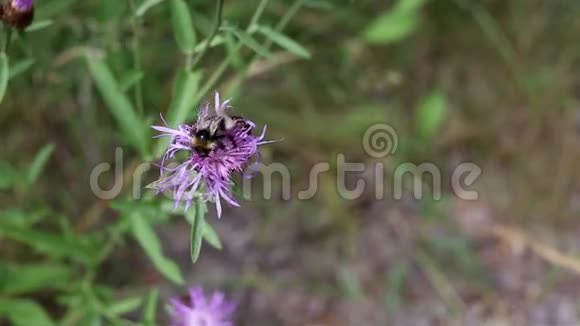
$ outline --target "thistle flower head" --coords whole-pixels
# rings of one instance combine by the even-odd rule
[[[18,12],[27,12],[31,10],[33,8],[34,2],[33,0],[11,0],[10,4],[12,8]]]
[[[177,298],[170,299],[171,326],[233,326],[232,316],[236,306],[234,302],[226,300],[225,296],[222,292],[216,291],[210,296],[205,297],[202,287],[190,288],[188,300],[181,300]]]
[[[183,124],[174,129],[167,126],[153,126],[154,129],[163,133],[157,137],[166,136],[170,137],[170,144],[161,161],[161,176],[154,187],[158,193],[171,189],[176,206],[184,200],[186,210],[195,198],[215,203],[218,216],[221,216],[222,207],[221,203],[222,199],[233,206],[239,206],[232,194],[232,177],[234,173],[242,173],[252,162],[257,163],[260,157],[257,147],[270,141],[264,141],[266,128],[264,127],[260,135],[255,136],[252,132],[256,125],[249,120],[239,117],[233,118],[227,115],[227,111],[231,109],[228,101],[221,102],[219,95],[216,91],[213,111],[208,104],[201,108],[196,122],[191,125]],[[168,167],[166,163],[174,159],[177,152],[187,152],[187,159],[174,167]]]

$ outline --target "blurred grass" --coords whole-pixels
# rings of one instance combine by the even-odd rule
[[[137,31],[125,2],[110,0],[90,3],[65,0],[39,2],[37,20],[51,19],[53,24],[27,34],[10,51],[10,82],[0,108],[1,143],[0,200],[3,221],[13,219],[22,224],[21,214],[34,225],[35,205],[45,204],[48,211],[67,217],[72,225],[79,225],[99,202],[87,187],[91,169],[100,162],[113,160],[115,146],[132,140],[123,135],[145,128],[132,122],[143,118],[156,121],[159,113],[180,112],[169,119],[172,124],[191,116],[200,90],[222,89],[233,95],[233,104],[246,117],[268,126],[269,138],[285,140],[264,148],[265,162],[282,162],[291,168],[293,184],[305,185],[313,163],[333,161],[338,153],[345,153],[349,162],[371,162],[361,146],[363,132],[373,123],[386,122],[395,127],[401,140],[400,151],[383,161],[389,168],[398,162],[433,162],[445,167],[445,175],[460,161],[476,161],[485,171],[476,187],[499,221],[523,225],[535,223],[554,229],[578,228],[578,186],[579,66],[580,4],[570,1],[511,0],[449,0],[413,1],[415,9],[390,1],[304,1],[305,7],[288,25],[285,38],[273,33],[271,27],[293,8],[291,1],[271,1],[264,14],[260,35],[271,35],[271,49],[245,35],[259,1],[242,2],[226,1],[224,12],[229,25],[224,26],[247,47],[237,52],[233,39],[223,39],[229,47],[211,47],[198,72],[183,72],[183,79],[173,80],[188,59],[176,47],[165,2],[150,8],[142,17]],[[398,234],[396,248],[402,248],[403,256],[380,265],[382,307],[393,314],[418,295],[413,282],[428,283],[451,310],[462,311],[463,292],[478,292],[481,297],[493,296],[496,291],[468,236],[455,229],[447,205],[433,207],[429,202],[412,200],[401,205],[413,215],[436,217],[402,224],[421,235],[405,237]],[[344,201],[337,193],[335,176],[323,175],[318,196],[306,202],[256,201],[245,203],[251,216],[260,216],[255,237],[269,245],[277,241],[267,235],[282,224],[300,235],[287,241],[300,243],[302,238],[332,238],[338,243],[322,250],[320,256],[336,254],[336,265],[350,265],[361,255],[359,241],[372,218],[379,219],[397,204],[387,200],[379,205],[366,198],[356,202]],[[106,74],[93,82],[83,58],[87,47],[96,56],[107,53],[105,61],[126,90],[142,87],[143,112],[100,97],[96,88],[113,86]],[[369,294],[371,286],[344,267],[313,278],[301,286],[348,297]],[[214,4],[207,1],[187,1],[199,39],[211,33]],[[37,255],[11,243],[1,253],[11,265],[29,262]],[[145,76],[135,76],[131,38],[136,31],[143,36],[140,63],[146,70]],[[11,234],[12,229],[2,225],[2,237],[24,239],[36,246],[51,246],[51,239],[30,234]],[[90,229],[101,231],[119,215],[103,205]],[[239,282],[260,288],[270,285],[259,272],[240,275]],[[187,32],[178,39],[181,50],[191,53],[195,37]],[[78,259],[98,260],[72,245],[63,255]],[[208,77],[222,70],[225,77],[198,86],[198,76]],[[147,154],[145,135],[134,138],[142,158]],[[454,230],[440,240],[433,224]],[[296,244],[297,256],[313,249],[305,244]],[[54,220],[35,225],[40,229],[54,228]],[[176,89],[183,89],[179,101],[171,102]],[[138,154],[129,153],[123,160],[127,163]],[[39,178],[29,192],[25,184]],[[423,270],[425,275],[418,278],[413,269]],[[548,275],[545,287],[550,286],[553,275]],[[141,279],[127,286],[141,287]],[[223,57],[233,64],[223,66]]]

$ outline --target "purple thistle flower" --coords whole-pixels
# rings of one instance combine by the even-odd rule
[[[189,290],[189,300],[183,301],[178,298],[174,298],[170,300],[170,304],[171,326],[233,326],[232,317],[234,311],[237,305],[232,301],[225,300],[225,296],[222,292],[216,291],[209,297],[205,297],[202,287],[196,287]]]
[[[167,190],[172,190],[176,208],[181,201],[185,201],[185,210],[190,206],[194,198],[215,203],[218,216],[220,218],[222,209],[221,199],[234,206],[240,206],[233,197],[231,188],[234,184],[231,178],[233,173],[237,172],[242,173],[253,159],[255,164],[261,159],[257,147],[272,141],[264,141],[266,127],[264,127],[260,135],[255,137],[251,131],[257,126],[249,120],[239,117],[227,131],[225,135],[213,138],[211,147],[206,151],[199,151],[195,145],[199,140],[195,134],[200,130],[204,130],[211,122],[215,122],[217,117],[225,115],[225,111],[231,108],[228,101],[220,102],[219,93],[215,93],[215,114],[211,112],[208,104],[201,108],[196,122],[192,125],[182,124],[177,129],[169,128],[164,120],[165,126],[152,126],[156,130],[163,133],[157,137],[169,136],[171,140],[169,147],[162,158],[160,171],[161,176],[154,186],[158,194]],[[166,166],[167,161],[175,158],[175,154],[182,151],[188,152],[188,158],[177,166],[172,168]]]
[[[34,4],[34,0],[11,0],[10,4],[12,8],[18,12],[26,12],[32,9]]]

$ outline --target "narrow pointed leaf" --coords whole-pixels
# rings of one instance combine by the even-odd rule
[[[193,72],[181,71],[177,78],[171,105],[170,109],[167,116],[167,122],[172,127],[185,122],[187,119],[191,118],[197,103],[195,103],[195,95],[199,89],[201,77],[201,73],[197,71]]]
[[[137,213],[132,213],[130,217],[132,225],[132,231],[134,236],[150,259],[158,271],[171,281],[178,284],[183,284],[184,280],[178,265],[174,262],[163,255],[161,243],[159,239],[153,230],[150,224],[145,220],[143,216]]]
[[[175,83],[171,105],[166,118],[167,122],[170,127],[174,127],[191,119],[195,111],[194,109],[197,104],[196,102],[195,95],[198,91],[202,75],[200,71],[191,72],[183,70],[178,73]],[[156,156],[161,156],[164,150],[165,150],[170,139],[164,138],[160,138],[155,149]],[[148,188],[155,187],[156,183],[147,186]]]
[[[418,109],[417,116],[417,130],[421,138],[425,140],[433,138],[440,129],[445,119],[447,111],[447,107],[445,95],[442,91],[436,90],[424,98]]]
[[[132,88],[134,86],[140,81],[142,80],[144,76],[144,72],[142,71],[132,70],[127,73],[123,76],[119,82],[119,86],[121,90],[121,91],[125,92]]]
[[[34,59],[28,58],[30,59],[25,59],[18,62],[11,67],[9,75],[9,79],[12,79],[16,77],[30,68],[34,65],[35,61]]]
[[[9,69],[8,58],[6,54],[7,53],[2,52],[1,54],[0,52],[0,103],[1,103],[5,95],[8,83],[10,73]]]
[[[107,310],[111,315],[118,316],[131,312],[135,310],[140,307],[143,302],[143,298],[137,297],[129,298],[114,303],[109,306]]]
[[[393,8],[384,12],[369,23],[363,32],[363,37],[370,43],[381,44],[385,45],[399,41],[409,36],[416,29],[420,22],[420,10],[429,0],[399,0]]]
[[[287,36],[276,31],[269,27],[265,26],[259,26],[257,30],[264,35],[269,39],[281,47],[298,56],[307,59],[311,57],[311,55],[308,50],[298,43]]]
[[[182,52],[186,54],[190,54],[194,51],[196,43],[196,36],[189,8],[187,4],[184,0],[170,0],[170,9],[174,35],[177,43]]]
[[[3,224],[0,228],[0,236],[9,238],[26,244],[36,249],[41,252],[58,257],[65,257],[74,259],[87,264],[94,262],[97,252],[92,248],[81,242],[77,239],[71,239],[58,234],[49,233],[33,229],[23,229],[17,226]]]
[[[218,234],[217,233],[213,227],[208,222],[204,220],[203,231],[203,237],[210,245],[216,249],[221,250],[222,248],[222,244]]]
[[[51,143],[46,145],[37,153],[30,166],[28,170],[27,176],[26,178],[27,184],[31,185],[37,180],[49,159],[53,152],[55,148],[54,144]]]
[[[266,57],[270,57],[271,55],[269,51],[255,40],[251,35],[240,29],[232,26],[225,26],[221,28],[225,31],[231,33],[235,36],[246,46],[261,56]]]
[[[415,30],[419,23],[419,16],[414,12],[391,12],[389,11],[380,16],[370,23],[364,31],[363,34],[364,39],[369,43],[386,45],[397,42],[407,37]]]
[[[190,215],[188,219],[191,223],[190,246],[190,251],[192,262],[195,263],[199,258],[201,251],[203,236],[203,226],[205,222],[205,214],[204,210],[200,208],[200,203],[196,203],[196,206],[194,211],[190,213],[188,212]]]
[[[85,56],[90,72],[93,77],[94,81],[112,115],[113,115],[127,141],[131,144],[139,151],[142,156],[146,156],[147,147],[147,143],[144,125],[139,119],[129,99],[121,90],[119,84],[104,61],[88,53]]]
[[[31,32],[40,30],[48,27],[52,25],[53,24],[53,20],[49,19],[45,19],[37,22],[35,22],[28,27],[26,28],[26,32]]]
[[[62,288],[68,284],[72,276],[72,271],[65,265],[54,263],[34,263],[36,264],[13,265],[0,265],[0,274],[3,276],[0,279],[0,292],[4,294],[19,294],[32,293],[39,290],[56,289]]]
[[[146,326],[153,326],[155,323],[158,302],[159,300],[159,289],[156,288],[151,290],[146,300],[145,306],[143,314],[143,321]]]
[[[4,317],[12,322],[10,325],[17,326],[50,326],[55,325],[54,323],[41,305],[34,301],[26,299],[0,299],[0,317]]]

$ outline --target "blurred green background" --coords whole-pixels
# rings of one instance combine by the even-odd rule
[[[184,294],[186,285],[200,284],[209,289],[221,289],[240,303],[235,319],[239,325],[580,325],[580,259],[580,174],[578,169],[580,129],[580,2],[572,0],[381,0],[270,0],[224,1],[222,27],[204,56],[197,59],[213,29],[216,1],[198,0],[109,0],[97,1],[47,0],[37,2],[35,24],[22,35],[15,35],[6,53],[9,65],[0,67],[0,86],[8,82],[0,110],[0,325],[167,325],[165,302],[171,296]],[[133,171],[141,162],[157,162],[164,145],[151,138],[150,124],[160,124],[159,113],[169,118],[170,125],[194,120],[197,105],[211,100],[215,89],[231,99],[237,113],[268,127],[268,138],[284,140],[262,147],[263,164],[282,163],[291,173],[290,199],[284,199],[280,180],[274,177],[272,199],[261,198],[263,178],[258,175],[251,200],[243,200],[240,208],[227,207],[219,221],[212,206],[205,219],[217,234],[207,237],[197,262],[191,262],[189,217],[171,209],[167,199],[152,196],[145,186],[159,175],[154,166],[137,185],[143,195],[133,198]],[[414,198],[413,178],[405,178],[403,198],[393,198],[393,172],[403,163],[433,163],[442,171],[442,198],[433,200],[434,183],[422,178],[424,197]],[[105,161],[117,167],[115,148],[122,148],[123,187],[115,198],[99,199],[90,186],[91,171]],[[373,159],[362,147],[366,129],[382,122],[396,129],[399,145],[392,155]],[[462,200],[452,191],[451,174],[461,162],[474,162],[484,172],[468,189],[479,192],[478,200]],[[351,190],[359,179],[366,181],[365,193],[350,201],[338,193],[337,157],[340,153],[351,163],[364,163],[365,171],[347,174],[345,182]],[[328,162],[332,170],[319,176],[317,194],[308,200],[298,200],[298,192],[307,189],[314,164]],[[103,189],[111,188],[117,178],[111,171],[98,179]],[[385,182],[385,198],[377,199],[374,192],[376,181]],[[376,164],[384,164],[384,180],[373,177]]]

